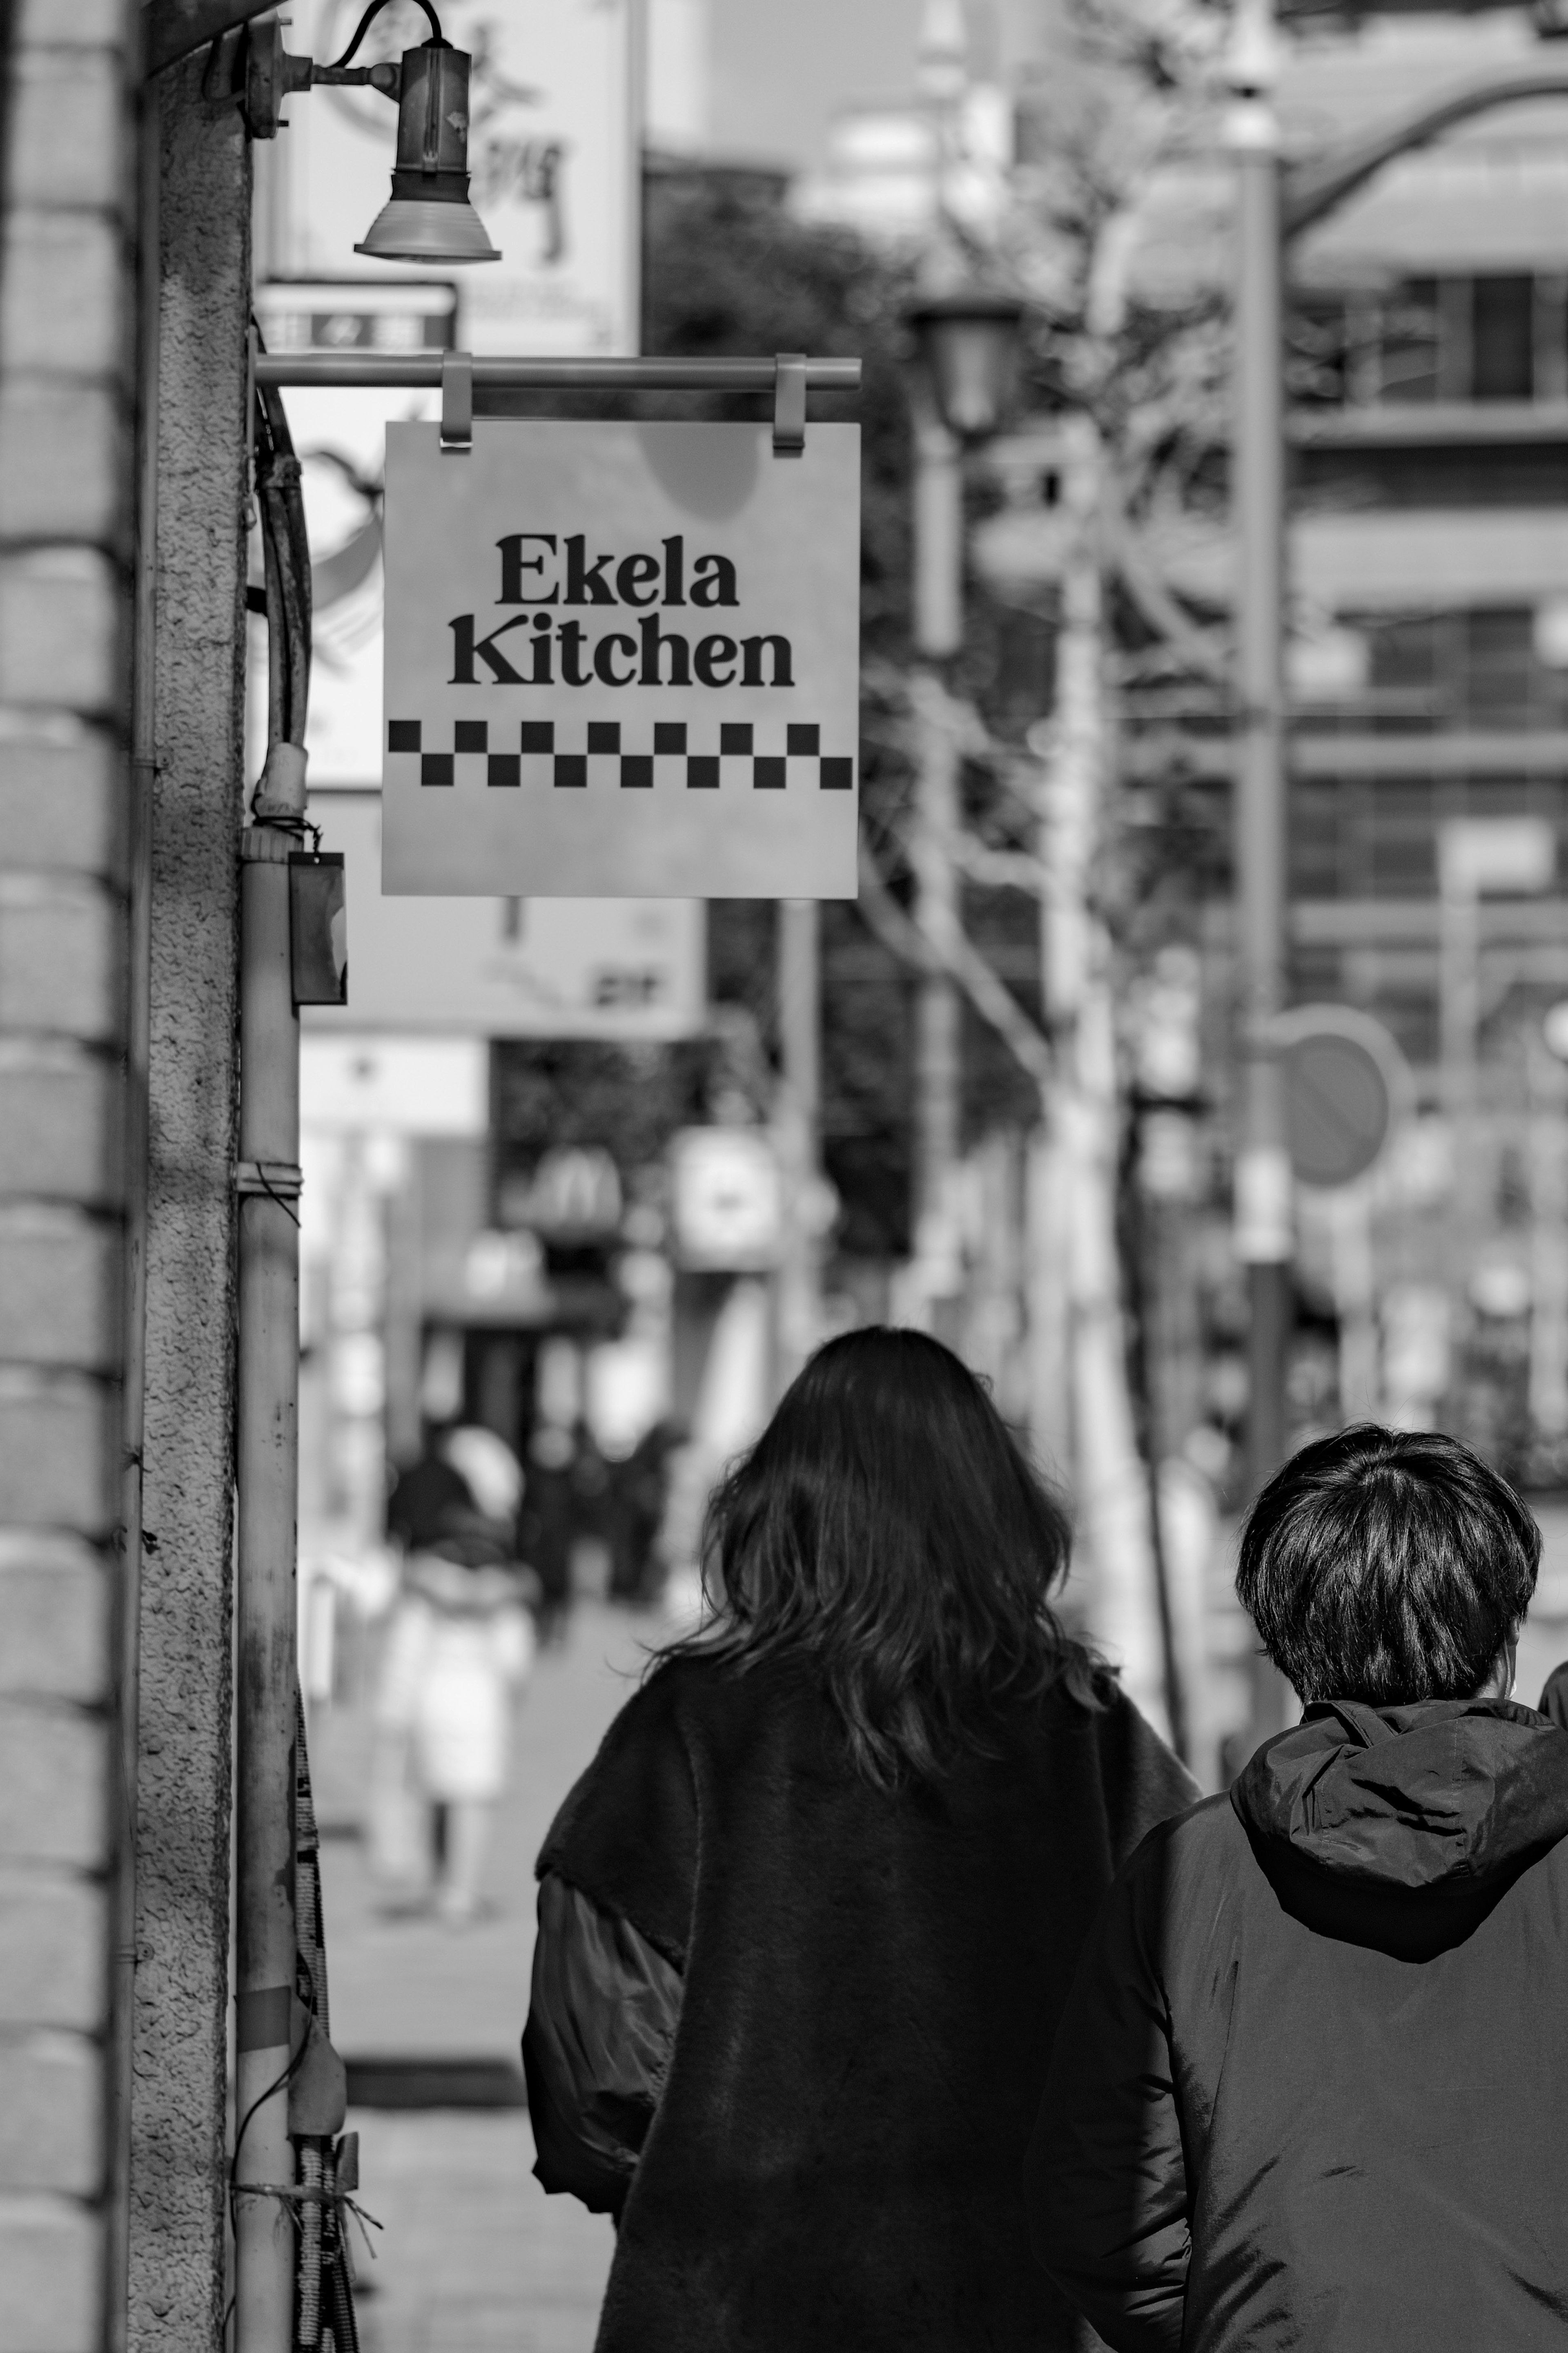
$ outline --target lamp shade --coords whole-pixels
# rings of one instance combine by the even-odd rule
[[[433,41],[404,53],[400,71],[398,132],[391,196],[355,250],[369,257],[392,261],[453,265],[500,259],[468,198],[468,149],[469,54]]]
[[[964,440],[982,440],[994,432],[1007,414],[1015,396],[1022,304],[1016,298],[976,289],[931,299],[910,314],[942,417],[950,430]]]
[[[465,195],[461,201],[391,197],[354,250],[372,259],[427,264],[456,264],[500,260],[500,255],[491,244],[480,218]]]

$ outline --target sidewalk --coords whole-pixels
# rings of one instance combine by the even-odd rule
[[[312,1729],[312,1773],[323,1835],[322,1867],[334,2042],[347,2056],[464,2054],[515,2060],[526,2010],[534,1928],[532,1863],[553,1812],[631,1689],[659,1624],[586,1600],[577,1605],[564,1645],[542,1655],[519,1710],[510,1793],[500,1812],[488,1879],[494,1912],[468,1932],[452,1932],[424,1917],[395,1919],[382,1914],[353,1831],[363,1808],[368,1727],[363,1702],[325,1713]],[[360,2261],[363,2353],[589,2353],[614,2243],[611,2226],[566,2198],[547,2199],[531,2176],[533,2148],[525,2113],[396,2113],[360,2110],[348,2120],[361,2134],[362,2202],[385,2227],[373,2235],[377,2261]]]

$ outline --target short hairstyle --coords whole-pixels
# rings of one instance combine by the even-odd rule
[[[1061,1503],[1021,1451],[981,1381],[951,1350],[914,1330],[865,1327],[821,1346],[790,1388],[752,1452],[729,1473],[710,1502],[703,1567],[715,1617],[706,1629],[664,1652],[709,1654],[742,1672],[772,1657],[793,1656],[815,1672],[839,1717],[855,1768],[876,1788],[939,1779],[965,1755],[995,1756],[1003,1715],[1060,1682],[1089,1708],[1108,1704],[1115,1685],[1058,1619],[1047,1598],[1067,1572],[1071,1532]]]
[[[1541,1529],[1513,1490],[1468,1447],[1439,1432],[1399,1432],[1363,1423],[1302,1448],[1261,1491],[1244,1526],[1236,1588],[1269,1654],[1304,1702],[1345,1698],[1380,1706],[1470,1697],[1480,1688],[1533,1594],[1542,1550]]]

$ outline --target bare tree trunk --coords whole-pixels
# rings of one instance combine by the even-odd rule
[[[1165,1729],[1164,1677],[1148,1479],[1139,1449],[1129,1383],[1116,1224],[1120,1117],[1110,947],[1091,902],[1092,861],[1102,829],[1105,743],[1098,439],[1089,417],[1067,421],[1063,498],[1076,530],[1063,581],[1056,697],[1056,734],[1042,795],[1044,965],[1047,1016],[1058,1043],[1058,1078],[1044,1104],[1047,1136],[1037,1157],[1037,1238],[1050,1247],[1058,1232],[1065,1242],[1060,1284],[1047,1268],[1037,1270],[1031,1302],[1040,1318],[1067,1311],[1072,1479],[1087,1559],[1089,1630],[1122,1670],[1125,1687],[1152,1720]],[[1058,1344],[1037,1322],[1035,1364],[1047,1381]],[[1053,1403],[1040,1396],[1037,1413],[1054,1419]]]

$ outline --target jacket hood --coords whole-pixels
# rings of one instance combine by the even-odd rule
[[[1314,1704],[1298,1725],[1258,1749],[1233,1787],[1232,1801],[1266,1870],[1281,1862],[1309,1865],[1338,1883],[1344,1896],[1358,1889],[1414,1895],[1444,1888],[1500,1894],[1524,1866],[1568,1833],[1568,1736],[1531,1708],[1505,1701],[1473,1699],[1380,1708],[1352,1701]]]

